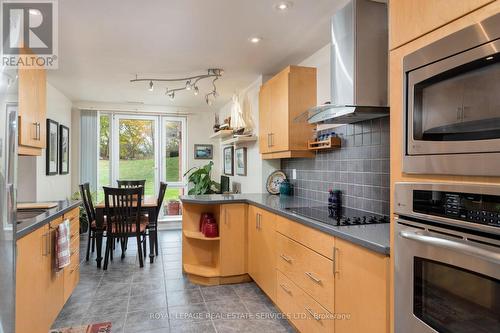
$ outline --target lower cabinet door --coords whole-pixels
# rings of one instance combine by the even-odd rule
[[[313,299],[281,272],[277,269],[277,298],[276,303],[281,310],[291,323],[302,333],[317,332],[333,333],[334,327],[334,320],[332,314]]]
[[[221,206],[220,231],[220,272],[222,276],[232,276],[245,274],[247,271],[246,239],[247,223],[247,204],[227,204]]]

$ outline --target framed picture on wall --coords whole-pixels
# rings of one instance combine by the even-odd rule
[[[59,174],[69,174],[69,128],[63,125],[60,125],[59,136]]]
[[[58,174],[58,155],[59,133],[59,124],[51,119],[47,119],[46,126],[47,126],[46,137],[47,142],[46,143],[46,175],[54,175]]]
[[[194,159],[212,159],[213,157],[213,145],[209,144],[195,144],[194,147]]]
[[[223,174],[228,175],[232,176],[233,174],[234,147],[232,146],[228,146],[230,147],[225,147],[223,151]]]
[[[236,163],[236,174],[242,176],[246,176],[247,174],[247,148],[245,147],[240,147],[242,148],[237,148],[235,151],[235,156],[236,160],[235,165]]]

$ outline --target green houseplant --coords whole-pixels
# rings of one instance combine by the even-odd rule
[[[220,184],[216,182],[211,179],[211,173],[213,166],[213,161],[208,162],[210,163],[200,167],[194,167],[188,170],[184,175],[185,176],[189,174],[188,181],[194,185],[188,192],[189,196],[190,195],[213,194],[218,192],[220,188]]]

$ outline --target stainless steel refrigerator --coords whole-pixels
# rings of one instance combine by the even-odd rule
[[[16,194],[17,172],[17,124],[18,120],[17,111],[17,76],[15,72],[9,72],[0,68],[0,333],[15,333],[15,244],[16,222]]]

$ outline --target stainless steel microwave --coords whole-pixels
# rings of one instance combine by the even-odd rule
[[[500,176],[500,13],[424,47],[403,58],[404,80],[404,125],[406,137],[403,154],[403,171],[407,173]]]

